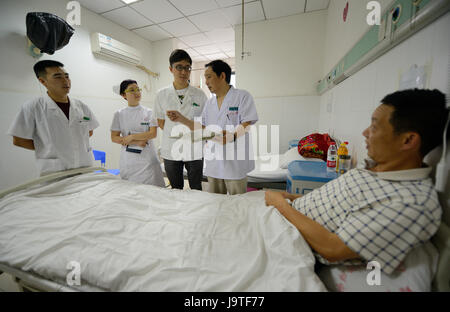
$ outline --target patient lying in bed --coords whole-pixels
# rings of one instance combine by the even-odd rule
[[[13,192],[0,199],[0,270],[16,276],[17,270],[28,277],[32,275],[53,283],[51,290],[65,289],[87,291],[249,291],[256,292],[279,291],[322,291],[326,289],[314,271],[315,258],[309,246],[297,230],[284,220],[277,210],[265,206],[264,192],[253,192],[238,196],[227,196],[196,191],[186,191],[167,189],[125,181],[111,174],[91,172],[63,178],[56,181],[29,186],[22,190]],[[70,274],[74,263],[79,265],[79,282]],[[39,289],[48,290],[47,283],[43,281],[36,285],[28,285]],[[28,283],[37,279],[30,277]]]
[[[371,126],[363,132],[367,144],[368,156],[374,161],[364,169],[355,169],[304,197],[294,199],[291,194],[266,192],[266,204],[275,206],[299,230],[316,254],[319,261],[323,263],[359,264],[375,261],[380,265],[382,273],[392,274],[413,248],[427,242],[437,231],[440,224],[442,212],[435,189],[429,176],[431,169],[422,164],[423,156],[439,145],[448,115],[445,104],[445,95],[438,91],[420,90],[400,91],[386,96],[373,114]],[[292,206],[286,202],[286,198],[294,200]]]

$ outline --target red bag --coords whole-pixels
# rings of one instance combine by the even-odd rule
[[[317,158],[321,159],[325,161],[327,160],[327,155],[328,149],[332,142],[336,142],[327,134],[323,134],[315,133],[302,138],[299,142],[298,147],[298,151],[300,155],[306,158]]]

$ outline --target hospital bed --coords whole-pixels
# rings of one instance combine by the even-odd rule
[[[265,205],[264,192],[252,192],[242,195],[228,196],[196,191],[182,191],[135,184],[108,173],[98,173],[99,168],[82,168],[49,175],[0,193],[0,270],[14,276],[25,288],[47,291],[291,291],[319,291],[334,290],[335,282],[314,271],[315,261],[312,251],[296,228],[283,218],[277,210]],[[432,241],[439,254],[433,290],[449,291],[450,273],[448,266],[450,262],[450,231],[447,224],[443,223]],[[74,263],[79,265],[80,284],[73,283]]]
[[[0,270],[14,276],[29,288],[48,291],[257,291],[327,291],[314,271],[315,259],[311,250],[299,232],[274,208],[266,207],[263,192],[252,192],[244,195],[228,196],[196,191],[182,191],[132,183],[105,172],[97,172],[100,168],[82,168],[49,175],[0,193]],[[76,273],[80,278],[80,284],[76,282]],[[76,263],[80,270],[74,270]]]

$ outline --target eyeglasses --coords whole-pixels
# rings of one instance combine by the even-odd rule
[[[132,88],[124,91],[126,92],[124,93],[135,93],[140,92],[143,90],[140,88],[135,88],[137,89]]]
[[[183,70],[184,70],[188,72],[189,72],[193,69],[192,68],[191,66],[186,66],[179,65],[175,66],[175,69],[180,72]]]

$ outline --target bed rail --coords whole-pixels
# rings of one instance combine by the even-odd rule
[[[439,261],[436,275],[433,281],[433,290],[441,292],[450,292],[450,266],[449,268],[450,260],[450,228],[443,222],[442,222],[438,231],[432,239],[433,244],[436,246],[439,252]]]
[[[57,179],[64,178],[81,174],[94,172],[99,170],[104,172],[108,171],[104,168],[100,167],[86,167],[82,168],[79,168],[62,171],[57,172],[42,176],[36,179],[32,180],[20,185],[0,192],[0,199],[9,194],[18,191],[25,189],[31,186],[50,181]]]
[[[39,291],[54,292],[77,292],[78,290],[65,286],[49,280],[44,279],[33,274],[28,272],[24,272],[14,268],[0,264],[0,269],[5,273],[9,274],[15,278],[16,282],[23,282],[23,284],[26,288],[31,287],[35,290]]]

